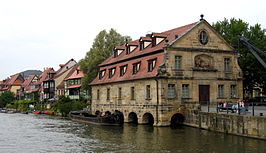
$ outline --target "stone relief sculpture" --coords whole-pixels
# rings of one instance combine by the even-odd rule
[[[197,68],[209,69],[213,69],[213,57],[203,54],[201,55],[197,55],[194,60],[195,66]]]

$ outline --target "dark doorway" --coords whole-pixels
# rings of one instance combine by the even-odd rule
[[[208,85],[199,85],[199,101],[201,105],[207,105],[209,103],[210,99],[210,86]]]

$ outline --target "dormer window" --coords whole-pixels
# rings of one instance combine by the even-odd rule
[[[127,65],[123,65],[125,66],[121,66],[120,69],[120,76],[122,76],[126,73],[127,67]]]
[[[137,62],[139,63],[134,63],[133,66],[133,74],[135,74],[139,71],[141,62]]]
[[[156,59],[151,59],[153,60],[148,60],[148,72],[152,72],[156,64]]]
[[[152,36],[152,47],[156,46],[157,45],[163,41],[167,36],[167,34],[163,33],[153,33]]]
[[[123,49],[115,49],[114,52],[114,58],[118,57],[123,51]]]
[[[111,78],[115,73],[115,68],[116,70],[115,66],[114,68],[109,69],[109,78]]]
[[[132,42],[128,42],[126,45],[126,54],[129,54],[130,53],[138,47],[138,42],[136,41],[130,41]]]
[[[115,59],[118,55],[118,51],[116,50],[114,50],[114,57]]]
[[[99,73],[99,78],[100,80],[104,77],[106,70],[101,70]]]
[[[113,50],[114,54],[114,58],[118,57],[123,51],[124,51],[125,47],[123,44],[122,46],[118,46],[114,47],[114,52]]]
[[[144,49],[151,44],[151,38],[149,37],[141,37],[139,40],[140,50],[143,50]]]

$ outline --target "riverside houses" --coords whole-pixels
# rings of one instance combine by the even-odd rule
[[[115,47],[111,56],[99,65],[100,69],[97,77],[91,82],[92,92],[92,112],[119,111],[123,113],[125,122],[135,122],[141,124],[152,124],[155,126],[168,126],[178,118],[178,116],[183,115],[185,110],[194,109],[198,109],[200,105],[208,103],[216,105],[216,102],[232,101],[236,101],[242,97],[242,75],[241,70],[237,62],[237,53],[224,39],[202,16],[200,21],[160,33],[152,33],[123,45]]]
[[[77,100],[81,99],[81,97],[83,94],[81,91],[81,80],[84,76],[83,72],[80,70],[80,66],[77,65],[73,72],[69,74],[71,75],[67,77],[66,77],[64,81],[65,95],[68,96],[69,96],[69,98],[73,100]],[[84,97],[85,99],[87,94],[84,94],[84,95]]]
[[[43,96],[42,96],[44,101],[52,101],[56,99],[60,95],[64,95],[64,89],[58,88],[57,88],[64,80],[66,76],[70,73],[73,68],[77,63],[74,59],[70,59],[66,64],[62,64],[58,65],[60,66],[59,70],[55,71],[52,68],[48,73],[47,77],[43,82],[42,90],[43,92]]]
[[[17,99],[19,99],[19,90],[20,90],[22,85],[24,81],[24,79],[20,73],[16,74],[15,74],[4,80],[0,82],[0,94],[6,91],[8,91],[13,92],[16,96]]]

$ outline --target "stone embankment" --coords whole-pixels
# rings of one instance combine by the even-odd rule
[[[196,110],[190,110],[185,112],[185,118],[184,125],[186,125],[203,129],[220,132],[231,134],[262,139],[266,139],[266,117],[262,116],[249,116],[245,115],[227,114],[222,114],[207,112],[203,112]]]

